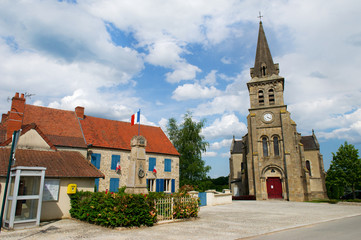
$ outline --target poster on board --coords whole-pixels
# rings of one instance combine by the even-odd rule
[[[43,201],[58,201],[59,191],[60,179],[45,179],[44,185],[43,196]]]

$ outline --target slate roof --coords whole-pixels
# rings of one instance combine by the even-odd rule
[[[78,152],[76,151],[45,151],[25,149],[17,149],[15,154],[16,159],[14,167],[17,166],[47,167],[46,171],[45,176],[57,178],[62,177],[74,177],[97,178],[104,178],[104,174],[103,174],[97,169]],[[10,154],[10,148],[0,148],[0,176],[6,176]]]
[[[309,136],[302,136],[301,139],[301,143],[303,144],[304,148],[305,151],[310,150],[319,150],[319,147],[316,140],[313,135]]]
[[[243,153],[243,142],[240,140],[235,140],[234,143],[232,151],[232,153],[238,154],[239,153]]]

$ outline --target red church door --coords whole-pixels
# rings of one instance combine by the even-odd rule
[[[282,198],[282,188],[281,179],[276,177],[269,177],[267,180],[267,186],[268,198],[271,199],[277,199]]]

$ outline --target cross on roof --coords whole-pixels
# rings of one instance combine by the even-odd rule
[[[262,20],[261,18],[264,16],[261,15],[261,11],[259,11],[259,16],[256,18],[260,18],[260,23]]]

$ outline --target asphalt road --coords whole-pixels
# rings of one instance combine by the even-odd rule
[[[361,216],[355,216],[357,217],[352,217],[335,220],[318,224],[311,225],[302,227],[278,232],[260,236],[248,239],[257,240],[303,240],[307,239],[328,240],[351,239],[361,239]]]
[[[59,239],[63,240],[70,239],[153,239],[161,240],[176,239],[182,240],[189,239],[222,239],[222,240],[247,238],[262,235],[261,237],[272,237],[272,235],[264,235],[273,232],[284,233],[279,231],[295,228],[305,229],[309,229],[309,225],[327,222],[340,219],[348,218],[353,222],[351,217],[361,216],[361,205],[349,205],[318,203],[275,201],[233,201],[233,204],[208,207],[202,207],[200,211],[199,218],[194,220],[155,225],[152,227],[130,228],[121,228],[111,229],[102,227],[71,219],[49,222],[43,222],[40,227],[29,229],[10,231],[4,231],[0,233],[0,239],[30,239],[43,240]],[[328,228],[319,231],[326,233]],[[361,218],[357,218],[357,224]]]

